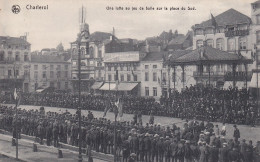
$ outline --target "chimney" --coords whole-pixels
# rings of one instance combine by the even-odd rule
[[[26,35],[24,36],[20,36],[20,38],[26,41],[27,41],[27,36]]]

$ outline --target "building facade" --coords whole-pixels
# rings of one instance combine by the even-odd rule
[[[252,46],[251,37],[252,37],[250,29],[251,29],[251,18],[233,9],[230,9],[214,17],[215,16],[211,15],[211,19],[203,22],[200,24],[196,24],[192,27],[194,32],[193,41],[193,50],[205,45],[231,53],[244,56],[247,59],[252,59]],[[194,76],[198,83],[204,83],[208,82],[208,73],[209,69],[212,72],[211,83],[215,85],[220,82],[224,82],[224,88],[228,88],[228,86],[232,85],[232,77],[230,77],[230,73],[232,70],[232,65],[222,64],[211,66],[211,68],[203,67],[203,71],[202,76]],[[241,76],[236,78],[236,83],[239,88],[245,87],[246,84],[247,86],[246,79],[249,84],[251,79],[252,74],[251,72],[253,66],[241,64],[236,66],[236,76]],[[195,73],[199,71],[199,67],[195,67]],[[246,78],[245,74],[247,69],[249,71]]]
[[[50,87],[56,90],[67,90],[71,89],[70,81],[71,79],[71,66],[70,62],[66,61],[64,61],[64,57],[60,56],[42,55],[33,55],[31,56],[30,73],[31,78],[30,81],[30,91],[33,92],[39,90],[43,90],[49,87]]]
[[[26,36],[16,37],[8,37],[0,36],[0,91],[3,92],[9,91],[13,91],[14,87],[16,87],[22,91],[27,92],[29,91],[30,73],[31,49],[31,45],[27,41]]]
[[[260,1],[256,1],[256,2],[251,4],[251,17],[252,23],[251,28],[252,42],[253,56],[253,60],[255,60],[253,64],[253,68],[252,71],[253,73],[250,85],[250,87],[255,89],[260,87],[260,81],[259,83],[260,75]]]
[[[127,52],[122,52],[106,53],[104,54],[105,74],[105,81],[104,85],[100,88],[100,90],[107,91],[120,91],[121,94],[131,94],[140,96],[140,83],[141,79],[140,66],[140,61],[145,55],[145,53],[142,53],[138,51],[131,51]],[[117,78],[119,83],[117,86],[116,84]]]
[[[153,97],[158,99],[162,96],[167,96],[175,90],[180,91],[187,86],[197,84],[193,77],[193,66],[187,66],[183,67],[184,69],[180,66],[172,66],[166,62],[172,60],[173,60],[185,55],[192,50],[179,50],[177,51],[171,51],[151,52],[147,53],[146,57],[143,58],[140,64],[141,72],[141,96]]]

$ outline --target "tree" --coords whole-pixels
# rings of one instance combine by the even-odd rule
[[[61,42],[56,48],[57,51],[60,52],[64,52],[64,48]]]

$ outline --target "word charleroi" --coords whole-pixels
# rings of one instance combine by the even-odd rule
[[[39,5],[32,5],[28,4],[27,6],[26,4],[26,9],[29,10],[48,10],[48,5],[41,6]]]

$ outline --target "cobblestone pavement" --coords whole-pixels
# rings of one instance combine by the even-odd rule
[[[258,141],[260,141],[260,126],[253,127],[245,125],[238,125],[238,127],[240,131],[241,139],[252,140],[254,145]],[[174,118],[158,116],[155,116],[155,118],[154,122],[158,124],[159,123],[163,126],[167,126],[167,125],[171,126],[174,122],[177,126],[182,127],[185,120],[182,120],[178,118]],[[45,112],[51,111],[61,113],[66,111],[66,110],[71,113],[75,113],[76,111],[75,109],[71,109],[52,107],[45,107]],[[234,132],[233,124],[226,124],[227,133],[226,137],[229,138],[233,138],[233,130]],[[20,105],[20,108],[29,110],[30,109],[38,109],[39,111],[40,106],[22,105]],[[124,114],[121,120],[122,121],[129,121],[133,120],[133,115],[131,114]],[[95,117],[100,118],[98,117],[103,117],[104,112],[98,111],[92,111]],[[106,116],[107,119],[114,120],[114,115],[112,112],[108,112]],[[143,115],[143,119],[142,120],[144,124],[149,122],[149,115]],[[82,110],[82,114],[86,116],[88,114],[88,110]],[[218,124],[220,129],[222,127],[222,123],[214,122],[214,124]]]
[[[19,145],[18,149],[19,151],[18,157],[23,161],[32,162],[52,162],[56,161],[71,162],[78,161],[78,153],[70,150],[64,149],[60,149],[62,150],[63,158],[58,158],[58,149],[54,147],[50,146],[37,145],[38,151],[39,152],[33,152],[33,142],[29,140],[23,139],[22,139],[18,141]],[[15,158],[16,154],[16,147],[11,145],[12,136],[0,134],[0,161],[7,162],[16,162]],[[103,162],[105,161],[101,160],[94,159],[94,162]],[[83,154],[83,161],[86,161],[87,157]]]

